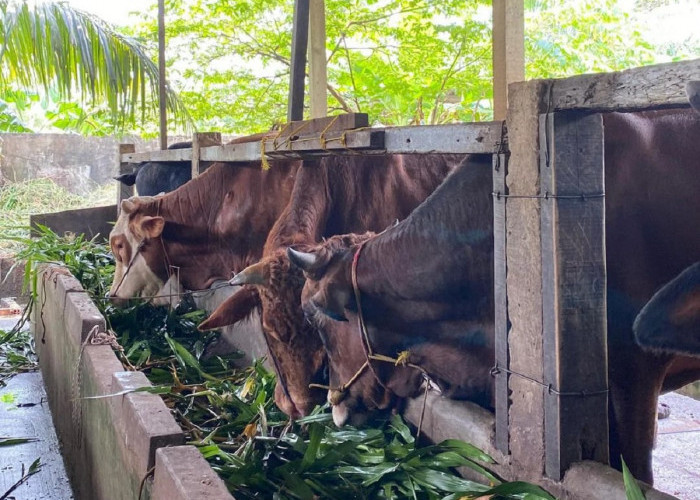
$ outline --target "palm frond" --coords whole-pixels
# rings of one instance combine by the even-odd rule
[[[77,93],[82,99],[106,102],[118,121],[134,123],[138,117],[138,111],[143,118],[147,110],[156,112],[159,74],[157,66],[138,41],[115,31],[110,25],[97,17],[59,2],[29,3],[23,0],[0,0],[0,87],[15,83],[28,88],[41,87],[47,92],[52,88],[68,99]],[[168,87],[167,96],[168,110],[176,122],[188,128],[192,119],[174,91]]]

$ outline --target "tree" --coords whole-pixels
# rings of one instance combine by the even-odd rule
[[[326,0],[329,110],[368,112],[371,122],[392,125],[482,120],[491,118],[491,2],[455,0]],[[293,1],[278,0],[166,0],[166,27],[171,77],[182,90],[181,94],[199,127],[237,133],[260,131],[285,118],[288,86]],[[640,19],[622,8],[623,0],[526,0],[526,77],[531,78],[555,77],[594,71],[611,71],[655,62],[657,55],[642,34]],[[135,32],[155,42],[155,22],[152,15]]]
[[[99,18],[59,2],[29,3],[25,0],[0,0],[0,129],[22,130],[16,111],[8,103],[16,102],[18,92],[31,96],[33,89],[41,88],[46,95],[51,94],[59,100],[76,97],[94,107],[105,102],[111,120],[121,127],[156,115],[158,89],[158,69],[142,45],[134,39],[119,33]],[[184,124],[190,119],[187,111],[172,89],[168,89],[167,106],[178,123]]]

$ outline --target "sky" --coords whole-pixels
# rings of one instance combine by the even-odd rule
[[[115,1],[109,0],[67,0],[67,3],[74,7],[94,14],[111,24],[122,26],[127,25],[130,19],[129,12],[146,11],[150,5],[156,5],[156,0],[119,0]]]

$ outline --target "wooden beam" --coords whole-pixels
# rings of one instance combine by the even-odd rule
[[[524,63],[524,0],[493,0],[492,4],[493,18],[492,43],[493,49],[493,86],[494,120],[505,120],[508,102],[508,84],[525,80]]]
[[[506,200],[506,269],[509,362],[509,369],[519,375],[509,375],[510,404],[509,413],[509,449],[513,468],[519,472],[519,480],[539,480],[544,472],[544,389],[534,381],[543,381],[542,349],[541,244],[540,213],[542,201],[539,197],[539,119],[547,87],[545,82],[533,81],[512,85],[507,120],[510,153],[506,182],[509,196]]]
[[[290,122],[303,119],[304,92],[305,82],[306,55],[308,39],[309,15],[309,0],[295,0],[291,54],[291,64],[287,121]]]
[[[119,144],[116,157],[117,171],[119,175],[130,173],[133,171],[134,165],[123,158],[127,155],[134,153],[135,149],[134,144]],[[118,182],[117,189],[117,212],[120,213],[121,209],[121,201],[134,195],[134,186],[128,186],[121,182]]]
[[[507,369],[509,368],[507,292],[506,277],[506,196],[508,192],[506,184],[507,166],[507,154],[494,154],[493,159],[494,248],[494,294],[495,316],[495,357],[497,369],[495,373],[495,444],[497,449],[505,455],[509,452],[509,440],[508,417],[510,395],[508,385],[509,377]]]
[[[544,383],[550,388],[545,392],[545,471],[548,477],[559,481],[572,463],[588,459],[609,464],[608,446],[607,339],[604,184],[603,124],[601,115],[570,111],[540,115],[540,194],[546,196],[541,208]]]
[[[160,145],[161,150],[167,149],[167,105],[166,82],[165,39],[165,24],[164,17],[165,13],[164,0],[158,0],[158,44],[159,56],[158,60],[159,74],[159,79],[158,83],[159,91]]]
[[[695,60],[661,64],[631,69],[619,72],[582,75],[551,81],[552,86],[548,104],[548,111],[570,110],[577,109],[596,111],[624,111],[637,109],[688,106],[685,90],[686,81],[700,80],[700,58]]]
[[[294,134],[295,139],[285,140],[282,135],[278,137],[263,134],[259,137],[266,137],[263,146],[259,140],[253,142],[233,143],[217,146],[201,147],[199,161],[247,162],[260,160],[263,149],[269,157],[282,156],[299,158],[306,155],[317,156],[324,154],[354,154],[361,149],[365,154],[380,153],[422,153],[491,154],[507,149],[503,132],[502,122],[480,122],[475,123],[454,124],[417,127],[413,126],[384,128],[363,128],[355,130],[331,129],[323,134],[323,140],[319,134],[308,136]],[[173,162],[192,161],[192,149],[170,150],[123,154],[122,161],[126,163],[138,163],[146,161]]]
[[[325,117],[327,114],[327,70],[325,12],[324,0],[310,0],[309,27],[309,51],[308,49],[309,66],[310,118],[316,118]]]
[[[221,133],[217,132],[210,132],[206,133],[195,133],[193,136],[191,155],[192,159],[191,167],[193,172],[191,176],[193,179],[201,174],[205,169],[202,164],[201,157],[201,149],[205,147],[216,146],[221,145]]]

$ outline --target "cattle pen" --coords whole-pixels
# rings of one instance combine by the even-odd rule
[[[507,479],[526,479],[543,485],[559,498],[625,498],[621,475],[605,465],[609,463],[605,237],[603,127],[601,112],[688,107],[683,83],[700,79],[700,59],[610,73],[511,84],[506,121],[418,127],[369,128],[362,114],[316,119],[299,132],[300,122],[291,122],[274,136],[250,143],[222,145],[218,134],[195,134],[192,148],[133,154],[132,145],[121,145],[118,160],[121,170],[141,161],[191,161],[196,176],[213,161],[244,162],[265,157],[305,158],[333,154],[421,153],[437,152],[493,155],[494,257],[496,316],[495,414],[470,403],[449,400],[430,394],[422,431],[433,441],[457,437],[481,447],[498,461],[497,472]],[[162,431],[151,430],[148,417],[126,415],[141,406],[153,416],[168,412],[147,394],[129,394],[129,403],[84,405],[78,413],[70,401],[75,381],[71,369],[82,354],[90,361],[94,376],[84,375],[90,394],[118,392],[146,382],[133,375],[124,379],[119,362],[107,360],[109,348],[102,345],[98,359],[90,359],[80,346],[94,326],[104,324],[92,307],[67,294],[76,286],[55,273],[41,281],[46,302],[35,330],[48,391],[58,431],[83,440],[83,449],[69,450],[69,467],[86,470],[84,480],[109,485],[115,470],[123,470],[133,488],[150,467],[155,467],[157,488],[152,491],[153,499],[173,494],[164,485],[164,473],[185,474],[180,454],[193,461],[192,449],[180,448],[183,436],[168,423]],[[125,438],[115,435],[109,439],[141,442],[130,466],[91,464],[90,441],[102,438],[105,429],[89,420],[109,421],[113,417],[116,430],[125,428],[124,420],[140,422],[142,434]],[[65,336],[76,330],[81,334],[62,347],[62,352],[50,352],[57,344],[39,342],[48,328],[67,320]],[[263,345],[252,335],[236,336],[239,347],[255,358],[265,354]],[[210,310],[223,300],[223,291],[202,292],[200,299]],[[416,424],[422,409],[422,398],[408,402],[406,417]],[[651,488],[646,493],[649,499],[672,498]],[[196,498],[180,488],[176,498]],[[71,417],[83,419],[84,424],[71,424]],[[171,480],[181,488],[188,481]],[[120,199],[133,194],[123,189]]]

